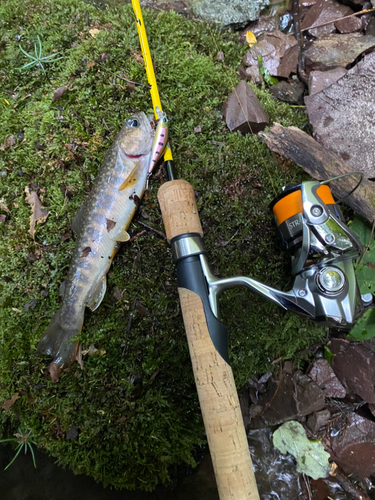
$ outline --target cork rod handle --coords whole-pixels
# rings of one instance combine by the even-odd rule
[[[255,479],[237,392],[231,368],[216,350],[212,342],[201,298],[194,292],[185,288],[179,288],[179,295],[195,380],[220,498],[222,500],[260,500]],[[194,190],[188,182],[181,180],[166,182],[159,190],[158,197],[168,240],[180,235],[190,233],[203,234],[195,201]]]

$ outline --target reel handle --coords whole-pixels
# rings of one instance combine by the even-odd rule
[[[185,275],[194,274],[194,283],[198,283],[194,290],[179,287],[179,296],[199,400],[217,483],[220,500],[260,500],[254,474],[238,396],[231,367],[216,350],[212,341],[209,328],[213,328],[212,321],[208,324],[204,304],[207,300],[207,288],[203,273],[199,271],[199,257],[191,257],[183,263]],[[191,233],[203,235],[193,189],[186,180],[173,180],[162,185],[158,192],[158,198],[168,240]],[[225,328],[215,317],[217,327]],[[196,293],[199,289],[205,291]]]

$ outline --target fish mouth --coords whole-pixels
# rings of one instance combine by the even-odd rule
[[[145,155],[141,154],[137,155],[133,155],[126,153],[125,152],[125,156],[130,159],[138,159],[142,157],[143,156]]]

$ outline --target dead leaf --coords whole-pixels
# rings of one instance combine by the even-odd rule
[[[0,222],[2,223],[6,222],[6,216],[4,215],[0,215]]]
[[[35,224],[38,223],[40,224],[45,222],[50,212],[43,208],[41,203],[38,197],[36,192],[34,191],[29,192],[28,186],[25,187],[26,198],[26,202],[31,206],[32,210],[32,214],[30,217],[30,227],[29,232],[34,239],[35,235]]]
[[[195,133],[200,133],[202,130],[201,126],[199,125],[195,127],[194,130]]]
[[[30,309],[34,309],[36,306],[38,302],[38,300],[36,299],[32,299],[32,300],[26,303],[24,307],[24,311],[26,312]]]
[[[16,142],[14,136],[15,135],[9,135],[5,140],[4,144],[3,144],[0,146],[0,150],[4,151],[4,150],[12,147]]]
[[[251,31],[247,31],[246,34],[246,41],[249,45],[250,49],[251,48],[257,43],[257,40],[255,36]]]
[[[89,31],[90,34],[93,38],[100,33],[100,30],[96,28],[94,28],[90,30]]]
[[[10,211],[4,202],[4,199],[1,199],[0,202],[0,209],[8,213],[10,213]]]
[[[106,219],[106,224],[107,232],[108,232],[115,227],[116,223],[116,222],[112,220]]]
[[[95,348],[94,344],[92,344],[88,347],[90,348],[83,351],[82,350],[82,355],[87,355],[91,356],[98,355],[102,356],[106,354],[106,351],[104,350]]]
[[[143,56],[138,52],[134,50],[130,52],[133,56],[136,62],[137,62],[143,65],[144,63]]]
[[[70,232],[66,232],[68,233],[65,233],[60,237],[62,241],[65,241],[71,238],[72,237],[72,233]]]
[[[96,64],[95,63],[94,61],[90,61],[87,65],[90,69],[92,67]]]
[[[113,293],[113,297],[118,301],[122,300],[122,296],[123,292],[118,288],[116,288]]]
[[[85,247],[82,251],[82,252],[80,256],[82,258],[87,256],[91,251],[91,247]]]
[[[60,99],[64,93],[68,90],[68,87],[64,85],[64,86],[59,87],[55,92],[52,99],[52,103],[53,103]]]
[[[2,405],[2,409],[5,411],[9,410],[13,405],[20,397],[18,392],[16,392],[9,400],[5,400]]]

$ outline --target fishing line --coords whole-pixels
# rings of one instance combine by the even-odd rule
[[[355,187],[336,202],[338,204],[342,202],[352,194],[355,192],[362,182],[363,178],[363,174],[358,171],[354,171],[356,172],[347,173],[334,177],[324,181],[320,181],[321,185],[327,184],[340,179],[342,178],[354,176],[359,176],[359,180]]]

